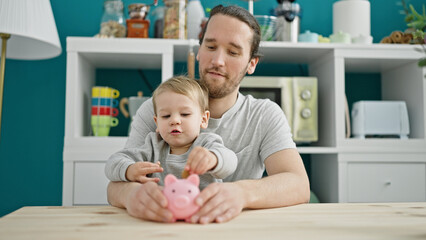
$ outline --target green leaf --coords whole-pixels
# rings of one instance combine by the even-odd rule
[[[425,5],[421,6],[423,7],[423,18],[426,19],[426,10]]]
[[[425,22],[418,20],[407,24],[407,26],[411,27],[415,29],[419,30],[423,29],[426,25],[426,22]]]
[[[423,11],[421,16],[418,12],[417,12],[412,4],[411,5],[410,3],[409,8],[411,12],[406,14],[406,18],[404,19],[407,23],[407,26],[416,29],[425,29],[426,27],[426,9],[424,4],[422,5],[422,9]]]
[[[410,23],[413,19],[413,15],[409,14],[405,17],[405,22]]]
[[[411,12],[412,10],[412,14],[418,19],[422,19],[422,17],[414,8],[412,4],[409,5]]]
[[[424,39],[425,35],[425,34],[422,30],[418,29],[416,31],[412,33],[413,37],[413,38],[417,38]]]
[[[418,65],[419,67],[423,67],[426,66],[426,58],[423,58],[419,60]]]

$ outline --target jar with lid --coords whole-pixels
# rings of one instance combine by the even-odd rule
[[[147,17],[150,7],[150,5],[138,3],[133,3],[135,4],[130,4],[128,7],[129,19],[126,20],[127,26],[127,37],[132,38],[148,38],[149,36],[149,31],[150,21],[145,18]]]
[[[99,32],[100,37],[118,37],[118,38],[126,36],[126,31],[124,15],[123,8],[123,2],[120,0],[104,0],[104,11],[101,20],[100,34]]]
[[[174,39],[187,39],[187,28],[186,23],[187,23],[186,19],[187,15],[186,10],[186,0],[164,0],[164,8],[165,6],[164,15],[164,19],[163,38]]]

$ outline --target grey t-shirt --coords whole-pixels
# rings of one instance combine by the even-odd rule
[[[272,154],[284,149],[297,148],[293,140],[288,122],[281,108],[275,103],[267,99],[256,99],[249,95],[245,96],[240,93],[236,102],[220,119],[216,119],[210,118],[208,128],[201,131],[216,133],[222,137],[225,146],[236,153],[238,160],[237,168],[234,173],[224,179],[224,181],[228,182],[246,179],[257,179],[261,178],[265,169],[264,160]],[[126,148],[130,148],[139,146],[144,143],[144,140],[147,134],[156,130],[156,126],[152,116],[154,115],[153,110],[152,98],[143,103],[134,116],[129,137],[126,143]]]
[[[237,164],[237,158],[234,152],[226,148],[223,144],[222,138],[218,135],[213,133],[201,133],[196,139],[186,153],[180,155],[170,154],[170,147],[161,137],[157,132],[150,132],[147,136],[143,145],[132,148],[126,148],[110,156],[105,167],[105,173],[108,179],[112,181],[127,181],[126,176],[126,169],[132,164],[139,161],[160,162],[164,170],[162,173],[153,173],[151,177],[158,177],[160,180],[159,184],[164,186],[164,180],[167,174],[171,174],[180,177],[190,153],[195,146],[202,146],[215,154],[218,160],[217,165],[214,169],[200,176],[200,189],[204,188],[209,184],[215,182],[222,182],[222,179],[228,176],[235,171]]]

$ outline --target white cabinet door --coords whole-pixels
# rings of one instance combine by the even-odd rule
[[[104,173],[105,162],[75,162],[74,181],[74,194],[73,205],[107,205],[107,186],[109,182]]]
[[[347,184],[348,202],[372,202],[425,201],[426,195],[426,188],[425,171],[426,165],[423,163],[349,163],[347,171]]]

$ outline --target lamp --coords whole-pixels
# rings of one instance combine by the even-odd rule
[[[0,75],[0,134],[1,132],[2,105],[4,88],[5,58],[23,60],[31,60],[46,59],[58,56],[62,51],[51,6],[49,0],[0,0],[0,36],[2,40]]]

